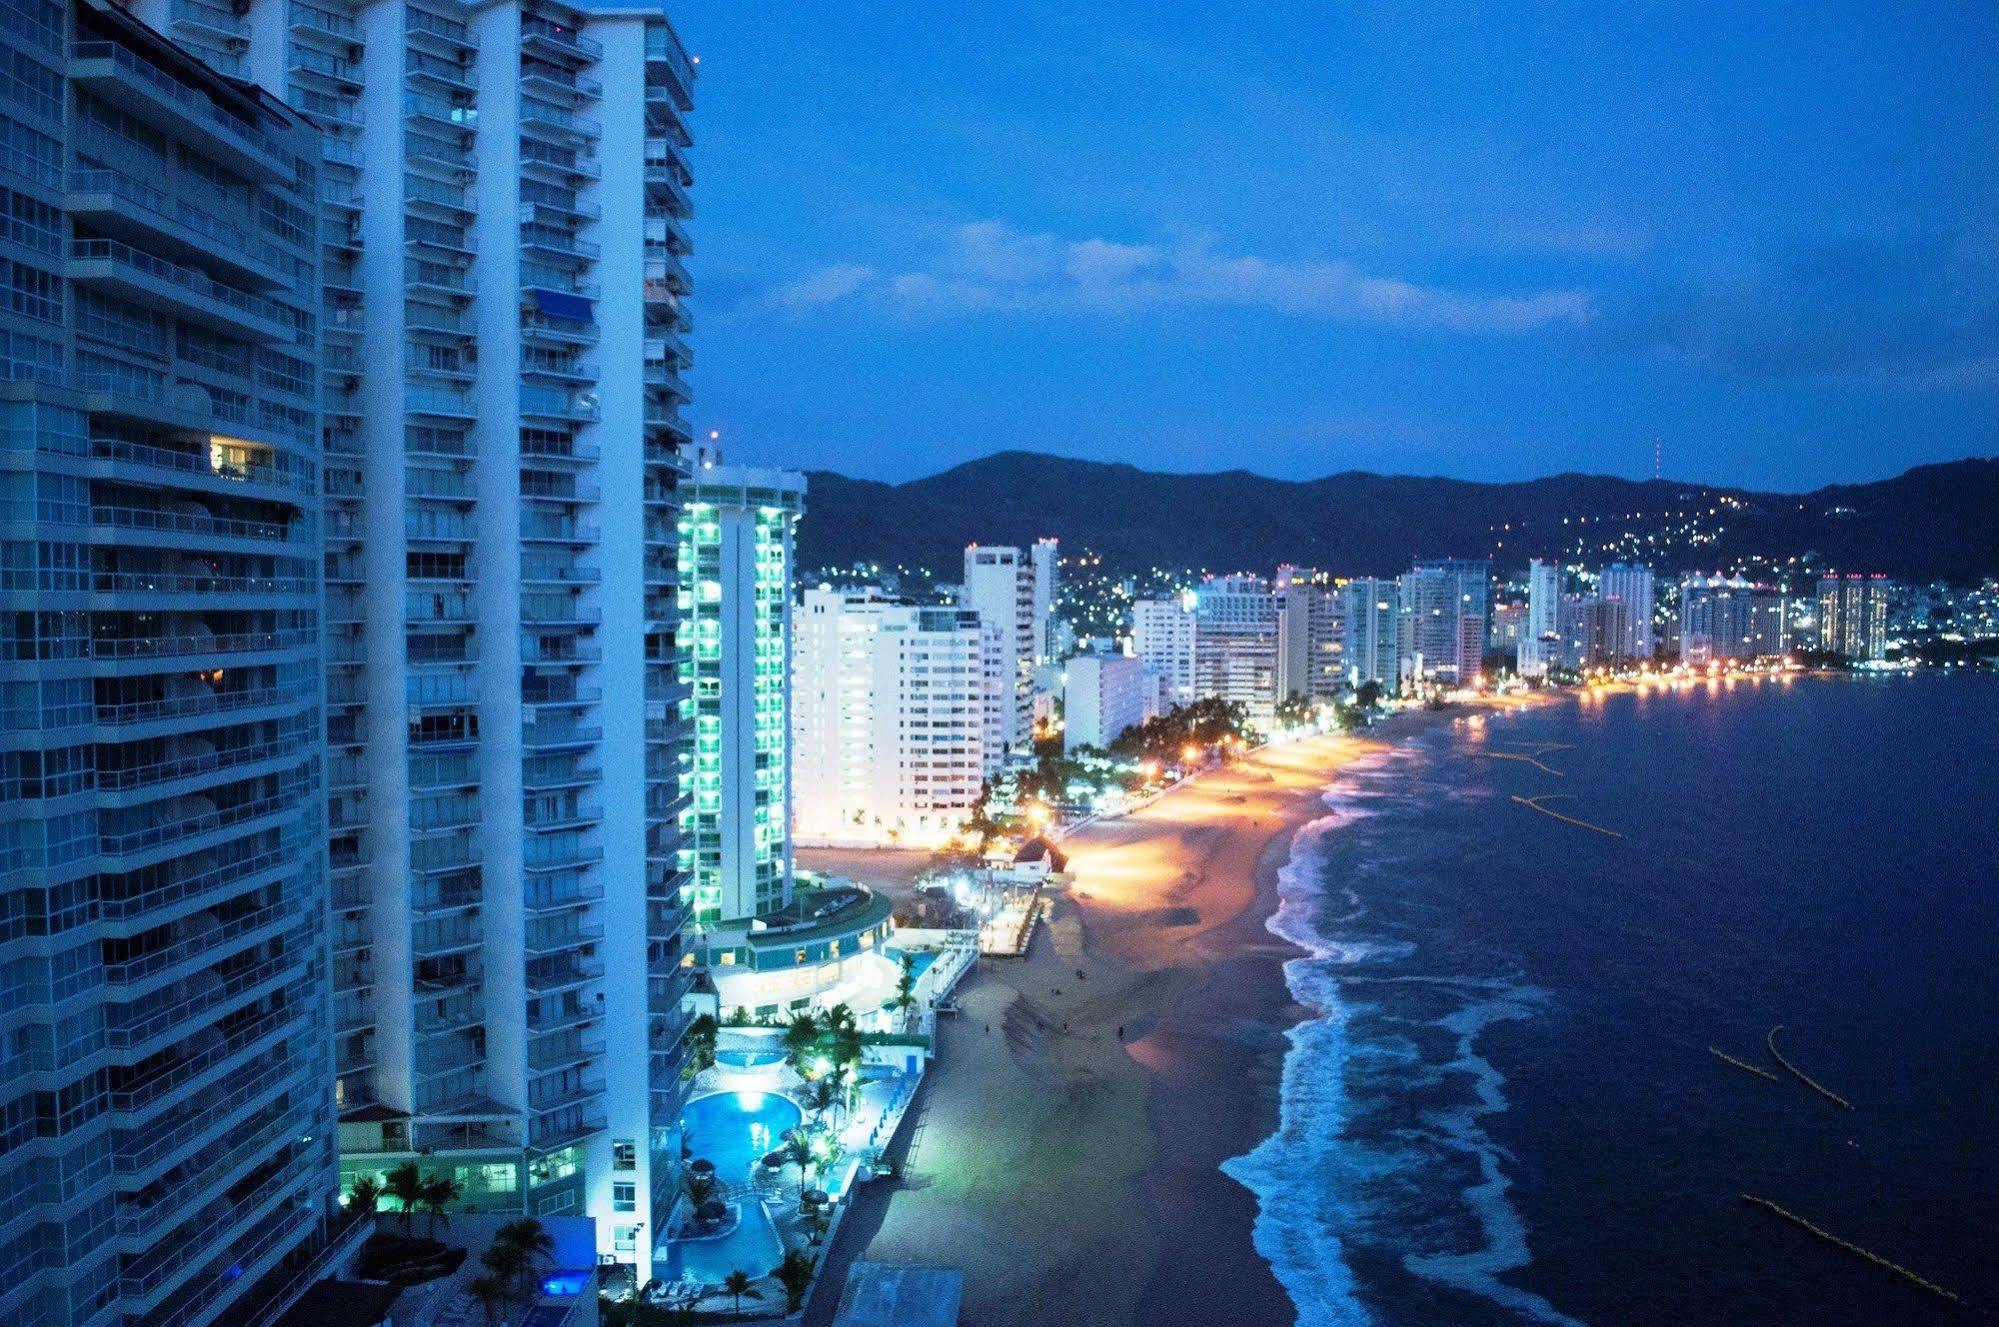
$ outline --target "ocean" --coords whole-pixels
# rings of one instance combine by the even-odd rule
[[[1346,771],[1326,795],[1327,815],[1295,837],[1271,928],[1307,951],[1285,973],[1309,1019],[1290,1033],[1277,1134],[1223,1168],[1259,1197],[1256,1243],[1310,1327],[1524,1324],[1804,1324],[1843,1327],[1988,1321],[1741,1200],[1759,1195],[1989,1311],[1999,1307],[1999,677],[1924,676],[1751,682],[1560,698],[1526,710],[1442,723]],[[1816,1093],[1771,1058],[1765,1038],[1779,1024],[1778,1050],[1852,1109]],[[1710,1046],[1775,1077],[1723,1063]]]

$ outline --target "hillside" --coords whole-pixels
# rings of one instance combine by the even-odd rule
[[[1629,551],[1666,570],[1716,567],[1744,556],[1787,557],[1815,551],[1825,564],[1914,580],[1969,579],[1999,573],[1999,457],[1919,467],[1891,479],[1795,494],[1761,493],[1671,480],[1637,481],[1572,473],[1510,484],[1349,472],[1309,481],[1282,481],[1240,471],[1185,476],[1026,452],[1003,452],[898,486],[813,471],[801,537],[800,564],[813,568],[867,561],[952,571],[966,542],[1023,543],[1048,534],[1062,539],[1066,552],[1088,549],[1101,556],[1106,568],[1136,570],[1152,565],[1267,569],[1285,561],[1350,574],[1389,574],[1407,567],[1412,556],[1493,554],[1503,565],[1522,565],[1529,556],[1601,557]]]

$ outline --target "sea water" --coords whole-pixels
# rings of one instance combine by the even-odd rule
[[[1326,797],[1327,815],[1295,837],[1271,928],[1306,951],[1285,973],[1309,1019],[1291,1031],[1277,1134],[1224,1168],[1260,1198],[1255,1240],[1308,1324],[1801,1324],[1836,1327],[1970,1320],[1945,1302],[1740,1200],[1757,1193],[1985,1307],[1999,1303],[1999,678],[1935,675],[1871,679],[1810,679],[1566,697],[1522,711],[1443,723],[1345,771]],[[1853,1103],[1844,1111],[1791,1076],[1769,1056],[1764,1038],[1779,1023],[1778,1046],[1797,1066]],[[1710,1045],[1777,1075],[1775,1083],[1717,1060]],[[1513,798],[1548,798],[1541,805],[1610,834],[1555,819]]]

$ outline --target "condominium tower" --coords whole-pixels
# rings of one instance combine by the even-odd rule
[[[974,609],[914,604],[888,597],[872,587],[849,589],[821,587],[806,591],[794,618],[793,773],[795,832],[798,841],[854,843],[937,843],[963,823],[980,800],[984,778],[985,684],[990,639]]]
[[[679,754],[685,734],[675,619],[676,486],[685,469],[682,383],[691,64],[658,5],[417,0],[137,0],[142,14],[306,112],[323,130],[328,727],[336,1046],[343,1183],[414,1156],[457,1175],[471,1207],[532,1214],[585,1212],[596,1218],[600,1250],[646,1277],[678,1186],[684,881],[678,866]]]
[[[692,881],[693,920],[697,925],[750,918],[782,908],[792,892],[790,719],[791,593],[795,525],[804,508],[805,479],[797,472],[721,465],[704,456],[681,492],[680,547],[682,635],[691,654],[683,673],[692,690],[694,741],[683,757],[691,803],[681,816],[681,865]]]
[[[1244,705],[1251,723],[1265,730],[1274,727],[1284,623],[1280,601],[1273,595],[1270,583],[1258,575],[1235,575],[1206,578],[1195,592],[1194,690],[1196,697],[1215,698]]]
[[[1889,582],[1881,575],[1846,574],[1821,577],[1817,587],[1817,636],[1820,649],[1856,661],[1878,661],[1885,658]]]
[[[1196,696],[1194,672],[1197,632],[1192,593],[1175,598],[1136,600],[1133,605],[1132,650],[1160,681],[1163,703],[1168,707],[1189,704]]]
[[[1400,588],[1394,579],[1359,578],[1348,582],[1341,589],[1343,604],[1343,658],[1349,683],[1357,690],[1371,682],[1388,695],[1397,694],[1402,676],[1398,643],[1400,620]]]
[[[1541,559],[1532,559],[1529,564],[1527,611],[1518,646],[1517,670],[1522,677],[1534,678],[1545,677],[1551,665],[1559,662],[1562,575],[1560,565]]]
[[[1489,607],[1489,567],[1483,560],[1449,560],[1419,562],[1399,579],[1401,619],[1397,629],[1401,674],[1407,679],[1467,685],[1481,675]]]
[[[1607,601],[1619,601],[1627,607],[1616,641],[1609,642],[1611,657],[1642,660],[1652,658],[1656,648],[1653,620],[1655,601],[1655,577],[1652,568],[1642,565],[1615,563],[1600,570],[1598,580],[1598,598]]]
[[[20,0],[8,9],[0,102],[0,568],[0,1108],[0,1321],[40,1327],[185,1327],[268,1318],[336,1239],[321,740],[318,134],[250,86],[219,77],[111,4]]]
[[[998,692],[988,718],[986,739],[988,768],[996,769],[1003,753],[1026,753],[1031,744],[1033,725],[1033,669],[1044,644],[1036,570],[1042,559],[1038,549],[973,544],[965,549],[962,605],[976,611],[993,634]]]

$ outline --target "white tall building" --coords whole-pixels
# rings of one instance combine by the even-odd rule
[[[921,605],[886,597],[879,590],[820,587],[805,592],[794,619],[792,725],[794,837],[802,843],[939,843],[966,820],[980,798],[985,776],[985,694],[990,632],[974,609]]]
[[[1529,566],[1527,615],[1518,646],[1518,672],[1522,677],[1536,678],[1545,677],[1551,665],[1559,658],[1561,637],[1561,570],[1558,564],[1541,559],[1532,559]]]
[[[1392,579],[1359,578],[1348,582],[1341,589],[1343,604],[1343,658],[1350,685],[1356,690],[1372,681],[1391,697],[1398,692],[1401,678],[1398,639],[1400,620],[1399,585]]]
[[[1057,630],[1059,620],[1056,611],[1059,588],[1059,541],[1053,538],[1041,538],[1031,548],[1031,560],[1034,579],[1033,596],[1033,612],[1037,662],[1058,662],[1063,653]]]
[[[1607,643],[1612,657],[1627,659],[1651,659],[1656,649],[1653,618],[1655,602],[1655,579],[1652,567],[1616,562],[1599,572],[1598,598],[1622,602],[1628,609],[1616,641]]]
[[[1012,547],[973,544],[965,550],[962,606],[973,609],[995,633],[997,698],[996,728],[987,735],[989,743],[996,736],[1000,749],[988,752],[988,764],[995,769],[1003,754],[1025,752],[1031,748],[1033,724],[1033,668],[1041,647],[1037,612],[1036,563],[1041,554]]]
[[[704,455],[682,490],[679,557],[682,630],[691,656],[682,673],[691,686],[695,741],[681,757],[691,804],[682,814],[681,866],[691,877],[693,920],[697,925],[746,919],[783,908],[792,894],[790,716],[791,589],[795,524],[804,510],[805,476],[782,470],[720,465]]]
[[[1482,560],[1446,559],[1420,562],[1399,578],[1401,620],[1398,627],[1401,673],[1405,679],[1467,685],[1481,674],[1489,608],[1489,566]]]
[[[1064,746],[1071,751],[1084,747],[1107,749],[1124,730],[1142,723],[1156,714],[1158,682],[1140,658],[1121,655],[1078,655],[1064,663]]]
[[[343,1182],[413,1157],[456,1174],[474,1207],[594,1216],[601,1250],[647,1277],[679,1180],[685,909],[677,852],[678,754],[685,739],[675,596],[676,487],[684,469],[684,343],[692,65],[658,4],[356,0],[136,0],[141,15],[302,110],[324,131],[326,557],[334,1003]]]
[[[1194,615],[1196,622],[1194,689],[1196,697],[1212,697],[1243,705],[1251,723],[1266,730],[1274,726],[1286,620],[1269,582],[1258,576],[1240,575],[1208,578],[1196,590]]]
[[[1160,681],[1163,702],[1168,706],[1189,704],[1195,697],[1194,667],[1197,630],[1193,608],[1192,593],[1173,599],[1137,600],[1133,606],[1133,652]]]

